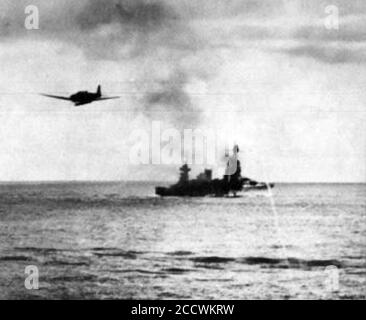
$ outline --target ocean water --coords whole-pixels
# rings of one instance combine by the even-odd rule
[[[271,196],[266,192],[247,193],[236,199],[210,198],[177,198],[163,199],[154,197],[154,183],[55,183],[51,184],[0,184],[0,299],[269,299],[366,299],[366,184],[321,184],[277,185]],[[28,290],[25,286],[25,268],[31,265],[37,267],[39,272],[39,290]]]

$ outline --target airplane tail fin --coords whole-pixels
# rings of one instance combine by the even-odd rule
[[[97,93],[101,98],[102,94],[101,85],[99,85],[97,91]]]

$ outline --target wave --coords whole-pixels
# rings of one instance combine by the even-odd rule
[[[136,251],[127,251],[115,248],[95,248],[91,249],[91,251],[95,256],[100,257],[120,257],[128,259],[137,259],[138,255],[144,254],[144,252]]]
[[[24,256],[2,256],[4,257],[0,257],[0,262],[25,262],[34,261],[34,259],[30,257]]]
[[[43,255],[53,254],[58,252],[62,252],[67,251],[62,249],[50,248],[32,247],[15,247],[14,250],[17,251],[26,252],[30,252]],[[67,250],[68,251],[73,251],[71,250]]]
[[[67,282],[94,282],[98,281],[98,277],[94,275],[79,275],[73,276],[62,275],[58,276],[54,276],[50,277],[46,276],[44,277],[44,281],[49,283],[60,282],[64,283]]]
[[[193,255],[193,252],[187,251],[173,251],[175,252],[171,252],[167,253],[167,255],[174,256],[184,256]]]
[[[122,269],[120,270],[115,270],[112,272],[119,273],[136,273],[140,274],[157,275],[164,275],[167,273],[163,271],[148,270],[142,269]]]
[[[196,263],[223,263],[234,262],[235,260],[235,258],[231,258],[221,257],[211,256],[213,257],[199,257],[193,258],[190,260]]]
[[[167,269],[162,269],[162,271],[167,273],[170,274],[182,274],[191,272],[196,271],[192,269],[176,268],[165,268]]]
[[[137,197],[125,196],[117,197],[115,196],[111,197],[107,196],[103,197],[44,197],[46,196],[33,197],[18,195],[14,197],[5,197],[0,200],[0,205],[13,205],[38,206],[61,209],[64,208],[92,208],[115,207],[128,207],[152,205],[156,205],[160,203],[166,204],[168,202],[163,202],[163,199],[154,196],[148,197]]]
[[[86,262],[80,261],[81,262],[75,261],[76,262],[70,261],[58,260],[54,260],[52,261],[48,261],[44,262],[44,265],[47,266],[90,266],[90,262]]]
[[[161,260],[160,254],[163,254],[167,260],[176,260],[176,263],[181,264],[183,260],[194,264],[194,267],[200,267],[208,269],[221,269],[230,264],[236,264],[252,266],[258,266],[262,268],[276,268],[283,269],[287,268],[298,269],[307,269],[333,266],[340,268],[349,267],[353,265],[352,261],[346,259],[344,263],[335,259],[302,259],[290,257],[286,258],[282,258],[262,256],[234,257],[216,256],[196,256],[194,252],[188,251],[158,252],[148,252],[99,247],[81,249],[79,251],[83,252],[79,257],[64,255],[64,253],[71,252],[75,253],[76,251],[51,248],[40,248],[26,247],[22,248],[16,248],[20,254],[16,255],[0,256],[0,261],[35,261],[27,255],[29,251],[38,254],[47,256],[49,255],[53,258],[43,264],[55,266],[59,265],[82,266],[88,266],[93,263],[93,259],[85,259],[81,256],[86,252],[97,258],[117,258],[129,260],[136,260],[143,258],[152,261],[157,260]],[[179,274],[192,271],[191,269],[186,269],[173,265],[172,267],[160,270],[159,273],[166,273]],[[124,270],[124,272],[136,272],[143,273],[146,271],[140,270]],[[61,257],[57,253],[62,253]]]
[[[322,260],[316,259],[306,260],[294,258],[281,258],[259,257],[252,257],[236,258],[222,257],[213,256],[209,257],[197,257],[190,259],[193,263],[207,265],[214,264],[220,264],[233,263],[251,265],[259,265],[263,267],[276,268],[313,268],[320,267],[335,266],[339,268],[343,268],[344,264],[337,260]]]

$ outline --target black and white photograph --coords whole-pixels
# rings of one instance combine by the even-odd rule
[[[235,314],[235,301],[252,300],[366,300],[366,0],[0,0],[0,300],[102,300],[137,301],[126,313],[132,318],[170,318],[174,316]],[[175,308],[151,307],[139,301],[176,301]]]

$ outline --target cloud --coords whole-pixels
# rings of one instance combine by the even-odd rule
[[[128,58],[141,53],[150,46],[176,47],[179,49],[194,50],[197,42],[193,31],[189,29],[184,17],[167,1],[161,0],[112,0],[108,1],[96,0],[82,0],[75,2],[68,0],[47,2],[40,0],[34,1],[34,5],[39,8],[40,20],[40,29],[36,31],[29,31],[24,28],[25,15],[24,10],[27,4],[22,0],[14,4],[3,5],[3,18],[0,23],[0,37],[6,40],[16,40],[24,38],[31,39],[40,39],[51,41],[59,41],[82,48],[88,57],[102,59],[105,52],[105,59],[121,59],[123,52]],[[122,46],[125,50],[120,50]]]
[[[324,63],[331,64],[344,64],[353,63],[357,64],[366,62],[366,55],[364,50],[358,49],[352,49],[348,47],[343,46],[339,46],[319,44],[305,44],[301,45],[295,46],[291,48],[278,50],[280,52],[285,53],[291,56],[300,57],[311,58]]]
[[[324,20],[320,20],[315,24],[305,25],[297,28],[294,34],[294,38],[298,40],[309,41],[315,41],[332,42],[336,41],[343,42],[366,42],[366,34],[364,31],[366,27],[366,15],[362,15],[340,16],[338,29],[327,29],[324,24]]]

